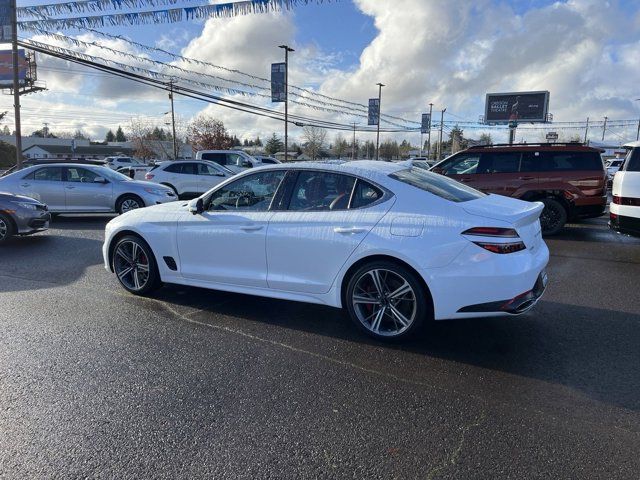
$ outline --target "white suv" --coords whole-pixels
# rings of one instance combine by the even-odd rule
[[[105,157],[106,166],[114,170],[116,170],[122,167],[141,167],[145,166],[145,164],[137,160],[130,157],[122,156],[116,156],[112,157]]]
[[[157,165],[145,174],[145,180],[161,184],[172,188],[179,197],[195,197],[210,190],[212,187],[233,176],[234,172],[213,162],[205,161],[177,160],[179,161],[167,161]]]
[[[623,145],[628,151],[623,164],[615,174],[613,181],[612,191],[613,199],[610,205],[610,220],[609,224],[610,228],[623,233],[640,236],[640,142],[633,142]]]
[[[241,172],[248,168],[263,166],[262,162],[253,157],[241,150],[204,150],[196,153],[196,160],[206,160],[214,162],[227,168],[237,173]]]

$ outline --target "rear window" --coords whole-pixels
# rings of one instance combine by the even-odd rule
[[[603,171],[603,163],[601,157],[597,152],[571,152],[563,151],[561,152],[543,152],[543,158],[542,167],[544,171]]]
[[[625,171],[636,172],[640,172],[640,148],[634,148],[630,149],[625,158],[624,164],[622,168]]]
[[[474,200],[486,196],[485,194],[475,189],[439,174],[429,172],[419,168],[413,168],[404,170],[388,175],[392,178],[453,202],[464,202]]]

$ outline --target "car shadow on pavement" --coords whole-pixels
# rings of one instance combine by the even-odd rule
[[[362,334],[340,310],[322,306],[219,292],[180,286],[169,286],[159,291],[155,298],[171,304],[203,311],[197,316],[197,320],[214,325],[237,326],[237,320],[246,321],[345,340],[359,344],[439,358],[561,385],[581,392],[594,400],[634,410],[640,410],[640,315],[610,310],[596,309],[561,303],[541,301],[530,313],[517,317],[499,317],[430,322],[418,337],[403,343],[383,344]]]
[[[115,214],[83,214],[81,215],[57,215],[50,221],[50,229],[94,231],[99,230],[104,230],[107,223],[115,217]]]
[[[56,232],[49,231],[23,237],[10,238],[0,246],[0,292],[30,290],[70,284],[81,278],[87,268],[102,263],[101,250],[102,241],[85,237],[56,235]]]

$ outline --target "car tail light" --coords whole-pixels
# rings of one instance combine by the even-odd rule
[[[462,232],[463,235],[490,237],[515,238],[520,238],[516,230],[511,228],[487,227],[475,227]]]
[[[616,220],[618,217],[618,215],[614,213],[610,212],[610,219],[612,220]]]
[[[613,194],[613,198],[612,203],[617,204],[621,204],[621,200],[620,196],[614,195]]]
[[[500,254],[506,254],[518,252],[526,249],[525,243],[521,242],[501,243],[476,242],[472,242],[479,246],[493,253]]]
[[[502,243],[498,242],[476,241],[472,241],[473,243],[490,252],[498,254],[505,254],[514,253],[526,249],[525,245],[520,239],[519,235],[515,229],[511,228],[489,227],[475,227],[462,232],[462,234],[468,236],[491,237],[509,239],[519,239],[517,241]]]
[[[150,173],[146,173],[145,175],[145,179],[148,180],[149,180],[153,179],[155,175]]]

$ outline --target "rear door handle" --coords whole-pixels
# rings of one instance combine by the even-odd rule
[[[261,225],[247,225],[243,226],[240,226],[240,229],[244,231],[256,231],[261,229],[264,227]]]
[[[533,180],[536,178],[534,177],[526,176],[524,177],[518,177],[520,181],[521,180]]]
[[[346,234],[353,234],[362,233],[366,231],[367,230],[363,228],[353,227],[337,227],[333,229],[335,233]]]
[[[71,190],[71,189],[75,189],[75,186],[67,186],[64,188]]]
[[[21,187],[29,187],[30,185],[30,183],[25,183],[21,184]]]

